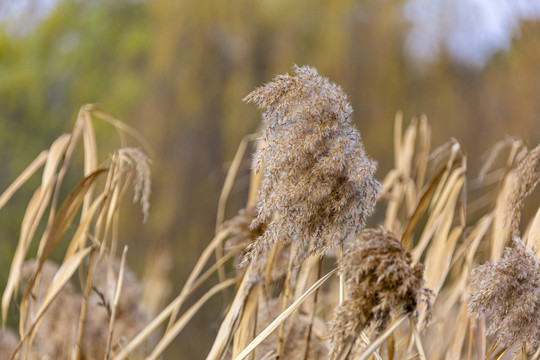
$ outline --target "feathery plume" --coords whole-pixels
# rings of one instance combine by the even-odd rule
[[[519,231],[519,224],[521,216],[521,213],[525,199],[532,193],[540,181],[540,145],[539,145],[528,153],[519,164],[516,170],[517,172],[517,181],[507,199],[507,207],[511,224],[512,237],[516,238],[520,236]]]
[[[395,236],[385,229],[366,229],[358,237],[347,246],[344,257],[340,266],[340,270],[344,276],[346,285],[345,298],[342,304],[337,307],[330,328],[332,351],[333,357],[337,356],[341,348],[350,337],[356,337],[364,328],[373,325],[378,333],[383,331],[393,315],[404,313],[415,314],[418,306],[422,300],[426,300],[429,309],[431,291],[423,287],[423,274],[424,268],[422,264],[413,265],[413,260],[409,251],[405,250]]]
[[[488,329],[488,336],[496,335],[498,343],[504,347],[508,347],[517,342],[526,343],[535,349],[540,345],[540,262],[533,252],[524,245],[520,239],[514,238],[515,248],[506,248],[503,257],[494,262],[489,262],[474,269],[471,275],[471,290],[468,302],[469,315],[474,319],[484,316],[488,317],[491,323]]]
[[[150,166],[151,160],[144,152],[137,148],[123,148],[118,150],[116,154],[114,154],[112,160],[118,170],[123,172],[126,167],[134,169],[135,173],[134,190],[134,195],[133,202],[135,203],[139,202],[141,206],[143,215],[143,222],[146,222],[149,212],[150,207],[151,181],[151,173]]]
[[[257,172],[264,172],[257,203],[258,216],[251,226],[255,228],[261,223],[267,224],[267,229],[248,250],[245,261],[250,261],[255,255],[264,251],[282,239],[284,246],[296,240],[300,253],[299,261],[306,256],[302,251],[311,243],[312,247],[311,253],[324,254],[327,249],[355,235],[364,227],[367,217],[371,215],[380,191],[380,183],[373,178],[377,163],[366,155],[359,133],[351,124],[352,107],[342,89],[317,73],[314,67],[295,67],[295,75],[279,75],[272,82],[255,90],[244,99],[249,102],[253,102],[266,111],[262,116],[265,127],[263,134],[265,144],[255,156],[253,166]]]

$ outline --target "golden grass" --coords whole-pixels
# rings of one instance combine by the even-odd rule
[[[101,293],[94,292],[97,259],[117,260],[119,205],[131,184],[146,217],[149,206],[150,180],[149,159],[140,149],[120,149],[98,167],[97,148],[91,121],[99,118],[140,140],[140,135],[93,106],[83,106],[72,133],[61,136],[26,169],[0,197],[0,209],[29,178],[43,167],[42,181],[29,202],[21,227],[21,233],[2,300],[2,318],[4,323],[21,283],[25,283],[20,301],[18,339],[10,330],[0,335],[0,354],[8,350],[12,359],[56,358],[61,359],[158,359],[209,299],[231,286],[236,288],[206,359],[317,359],[333,352],[336,359],[482,359],[539,358],[538,339],[507,337],[499,330],[534,333],[534,321],[529,321],[527,329],[507,329],[503,326],[519,327],[519,320],[498,325],[505,314],[490,314],[488,299],[475,294],[476,308],[469,309],[471,289],[494,289],[498,282],[480,283],[478,279],[498,276],[489,269],[503,272],[505,248],[512,247],[511,237],[522,239],[517,250],[505,250],[516,259],[525,252],[533,264],[540,248],[540,208],[529,217],[522,214],[523,205],[540,180],[540,148],[529,151],[521,141],[508,139],[496,146],[476,179],[468,173],[466,153],[455,139],[432,151],[431,131],[426,117],[415,118],[404,129],[402,114],[396,115],[394,137],[395,165],[382,180],[377,206],[380,223],[401,248],[399,256],[390,255],[396,246],[377,247],[376,230],[359,231],[371,209],[359,207],[361,215],[357,222],[332,222],[333,216],[354,214],[353,207],[339,209],[326,202],[323,211],[330,217],[315,219],[320,226],[359,225],[354,229],[340,229],[336,238],[316,240],[315,236],[327,234],[302,217],[300,226],[309,226],[305,232],[294,227],[295,205],[287,203],[288,209],[260,211],[260,188],[270,196],[286,196],[286,188],[273,188],[265,172],[274,155],[269,152],[277,140],[274,133],[256,141],[258,173],[252,172],[248,205],[235,219],[225,222],[225,206],[246,150],[256,138],[254,134],[244,138],[230,167],[217,208],[216,234],[202,253],[179,294],[166,306],[155,288],[135,291],[138,304],[130,306],[132,312],[119,316],[125,296],[130,294],[125,253]],[[76,312],[62,319],[71,323],[60,326],[75,332],[57,353],[51,354],[41,343],[40,331],[47,328],[47,313],[55,310],[55,302],[71,297],[77,300]],[[338,317],[332,322],[336,307],[357,300],[353,286],[369,290],[369,306],[360,309],[362,324],[349,323],[345,338],[331,346],[331,340],[345,325]],[[75,148],[82,143],[84,151],[84,171],[81,181],[60,204],[60,190]],[[102,349],[90,352],[84,343],[93,330],[88,319],[90,309],[96,311],[96,297],[106,315],[101,323]],[[327,102],[315,110],[281,102],[273,126],[281,127],[280,117],[325,114]],[[66,243],[66,254],[54,277],[43,276],[51,253],[61,241]],[[540,291],[535,282],[527,283],[527,316],[539,318]],[[374,243],[362,250],[363,263],[348,262],[347,245]],[[326,192],[294,195],[310,208],[319,198],[329,202]],[[354,174],[345,158],[336,157],[345,167],[332,167],[339,172],[339,182]],[[323,82],[339,99],[341,112],[350,113],[341,90]],[[205,283],[209,290],[185,310],[186,301]],[[71,290],[71,278],[78,270],[83,294]],[[284,214],[290,217],[285,228],[266,225]],[[415,276],[393,276],[397,260],[404,262],[399,271],[415,271]],[[35,265],[25,280],[22,271],[26,259],[35,258]],[[332,138],[341,132],[333,128],[332,114],[324,125]],[[430,289],[430,302],[417,301],[422,289]],[[372,249],[385,263],[385,269],[377,269]],[[514,282],[511,271],[504,283],[518,286],[527,278]],[[370,159],[365,160],[363,177],[372,174]],[[362,144],[351,142],[354,152],[364,156]],[[29,254],[30,244],[38,238],[38,253]],[[290,170],[290,174],[313,186],[317,185]],[[274,231],[264,242],[254,246],[267,231]],[[292,76],[280,80],[302,87]],[[163,270],[157,266],[152,278],[159,279]],[[47,225],[42,234],[36,233],[42,220]],[[515,307],[512,319],[520,319],[519,307]],[[379,190],[375,187],[366,190],[370,198]],[[337,198],[345,208],[351,198]],[[326,168],[319,173],[322,180],[330,174]],[[280,166],[272,166],[272,176],[276,177]],[[284,95],[270,85],[265,90]],[[280,206],[276,198],[270,199],[271,206]],[[69,227],[74,228],[73,236],[65,236]],[[354,186],[345,191],[365,191]],[[286,239],[279,236],[286,230],[290,232]],[[42,297],[36,295],[39,288],[45,289]],[[294,101],[305,99],[295,92]],[[296,161],[285,156],[277,161]],[[346,255],[337,257],[341,248]]]

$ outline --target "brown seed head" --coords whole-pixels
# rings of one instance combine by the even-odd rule
[[[342,304],[336,308],[335,314],[330,326],[332,351],[335,357],[349,336],[357,336],[362,329],[373,325],[377,332],[384,330],[393,315],[404,313],[414,314],[423,296],[427,299],[429,304],[430,291],[422,287],[423,283],[423,272],[424,268],[422,264],[413,265],[412,257],[409,251],[405,250],[393,234],[381,227],[380,229],[368,229],[364,231],[353,241],[347,246],[340,270],[345,278],[345,298]]]
[[[471,275],[471,291],[468,302],[469,310],[469,315],[475,319],[481,316],[487,316],[491,323],[488,329],[488,335],[496,335],[498,341],[502,346],[507,347],[517,342],[525,342],[533,348],[537,348],[540,344],[540,262],[533,252],[524,245],[520,239],[514,238],[515,247],[506,249],[502,258],[493,263],[489,262],[474,269]]]
[[[252,226],[257,227],[259,223],[267,223],[268,229],[250,248],[246,257],[246,261],[267,249],[281,239],[285,245],[295,241],[302,250],[312,243],[312,253],[323,254],[330,247],[358,233],[364,226],[367,218],[372,212],[380,190],[380,183],[372,178],[377,164],[367,156],[357,130],[350,124],[352,109],[342,89],[317,73],[316,69],[305,66],[295,68],[295,76],[283,75],[276,77],[274,81],[254,91],[246,97],[246,101],[253,102],[267,111],[263,114],[265,144],[256,155],[253,164],[256,171],[264,171],[264,176],[258,195],[258,215]]]

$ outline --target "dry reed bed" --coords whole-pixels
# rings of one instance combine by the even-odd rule
[[[396,115],[394,138],[394,166],[380,183],[373,177],[377,164],[366,155],[359,133],[351,124],[352,109],[343,91],[310,67],[295,67],[295,74],[279,76],[245,98],[264,109],[262,135],[257,139],[248,204],[234,219],[224,222],[225,204],[248,145],[257,137],[248,135],[241,143],[227,175],[218,206],[216,236],[204,250],[178,296],[156,314],[162,299],[153,299],[154,289],[141,295],[142,290],[125,265],[125,256],[117,260],[119,205],[130,183],[135,185],[135,199],[148,214],[150,186],[149,159],[138,149],[119,149],[106,164],[98,168],[91,116],[111,122],[116,127],[139,138],[135,132],[92,106],[83,107],[72,134],[60,137],[47,152],[42,153],[0,198],[0,208],[33,173],[44,166],[42,182],[28,206],[2,303],[3,321],[21,281],[25,283],[20,303],[19,338],[8,332],[0,338],[0,351],[9,350],[12,358],[157,359],[209,299],[232,285],[236,290],[206,359],[484,359],[539,358],[540,281],[539,277],[540,207],[532,218],[524,219],[521,214],[524,203],[540,180],[540,146],[530,151],[522,142],[508,138],[494,147],[477,179],[469,179],[466,153],[454,139],[432,151],[430,127],[425,117],[415,118],[404,130],[402,116]],[[82,141],[85,155],[84,178],[59,207],[58,193],[75,147]],[[53,267],[47,259],[60,240],[69,243],[62,267]],[[40,238],[38,254],[28,254],[29,244],[36,236],[37,226],[48,209],[47,227]],[[51,333],[51,318],[70,335],[44,344],[43,334]],[[205,282],[214,285],[188,309],[182,305]],[[378,229],[363,229],[377,202],[381,220]],[[68,317],[50,316],[63,302],[76,303]],[[80,274],[82,293],[74,291],[70,279],[77,270]],[[85,321],[89,313],[102,313],[99,323]],[[96,178],[108,176],[100,193],[96,187]],[[100,329],[90,348],[85,341],[96,329]],[[66,238],[66,229],[75,226],[75,234]],[[32,266],[23,264],[27,257],[36,258]],[[95,284],[101,278],[101,291]],[[336,265],[328,271],[328,262]]]

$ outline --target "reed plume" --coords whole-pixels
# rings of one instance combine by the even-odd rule
[[[251,226],[255,228],[261,223],[267,224],[267,230],[249,247],[245,258],[246,262],[281,240],[285,246],[296,241],[300,251],[300,261],[305,257],[305,248],[311,243],[311,254],[324,254],[327,249],[356,235],[364,226],[367,218],[372,212],[380,191],[380,183],[373,178],[377,163],[366,155],[359,133],[351,124],[352,107],[342,89],[317,73],[314,67],[294,67],[295,75],[279,75],[272,82],[253,91],[244,99],[266,110],[262,116],[264,125],[263,138],[264,144],[254,158],[253,165],[256,172],[263,172],[264,176],[258,194],[257,209],[259,214]]]
[[[334,359],[346,341],[356,337],[365,328],[373,326],[377,332],[381,332],[388,324],[392,316],[406,313],[414,315],[420,302],[425,298],[429,304],[430,291],[423,287],[423,277],[424,267],[421,263],[414,265],[412,257],[409,251],[405,250],[393,234],[383,228],[365,230],[346,247],[345,255],[340,266],[340,271],[345,276],[346,290],[344,302],[336,308],[330,327],[332,354]]]
[[[490,322],[487,335],[495,336],[498,343],[504,347],[508,347],[515,343],[525,343],[534,348],[540,347],[540,263],[533,251],[527,248],[520,239],[514,238],[515,248],[506,248],[503,257],[494,262],[489,262],[474,269],[471,274],[470,295],[468,301],[468,312],[473,319],[477,319],[481,316],[487,317]]]

